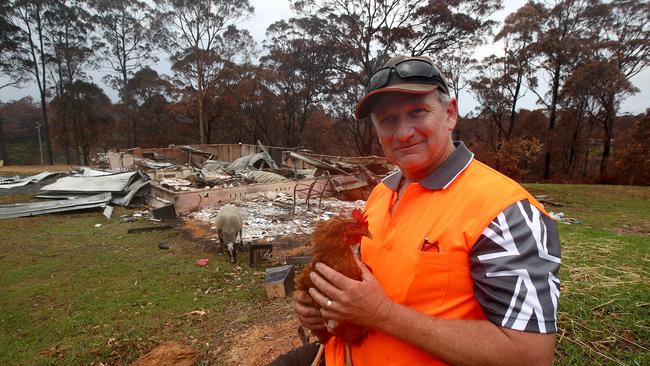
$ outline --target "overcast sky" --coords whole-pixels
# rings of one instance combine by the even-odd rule
[[[250,19],[241,23],[239,27],[247,29],[258,44],[258,48],[262,48],[262,43],[266,37],[266,29],[271,23],[283,19],[288,19],[294,14],[289,6],[288,0],[250,0],[255,9],[255,15]],[[650,105],[650,67],[630,80],[641,92],[627,98],[622,104],[621,112],[635,114],[644,112]],[[38,92],[35,84],[21,89],[9,87],[0,90],[0,101],[6,102],[12,100],[16,100],[28,95],[38,99]],[[502,22],[504,18],[524,4],[526,0],[516,0],[512,1],[504,1],[505,5],[504,9],[494,14],[493,18]],[[462,92],[459,98],[461,115],[465,115],[476,107],[477,103],[473,99],[472,93]],[[100,85],[113,101],[117,101],[118,97],[117,93],[101,81],[102,76],[106,74],[109,70],[101,70],[90,73],[93,80]],[[479,59],[501,50],[499,44],[488,44],[478,49],[475,55]],[[537,109],[535,94],[529,91],[519,103],[519,108]],[[152,67],[162,73],[170,74],[169,63],[165,60],[166,54],[160,54],[161,60],[158,65],[152,65]]]

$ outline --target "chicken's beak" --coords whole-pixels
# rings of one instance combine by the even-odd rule
[[[364,232],[364,236],[365,236],[370,239],[373,239],[373,237],[369,230],[366,230],[365,234]]]

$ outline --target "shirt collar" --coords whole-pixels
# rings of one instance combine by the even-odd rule
[[[419,182],[419,184],[428,189],[433,190],[439,190],[447,188],[455,179],[459,175],[464,171],[472,160],[474,155],[471,151],[470,152],[462,141],[454,142],[455,149],[451,154],[436,170]],[[403,176],[402,170],[398,170],[382,180],[385,185],[393,191],[397,191]]]

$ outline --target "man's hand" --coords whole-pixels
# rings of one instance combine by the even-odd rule
[[[322,263],[317,263],[315,267],[316,271],[311,273],[310,277],[316,288],[309,288],[309,294],[321,307],[320,313],[323,318],[354,323],[368,328],[375,329],[379,322],[385,321],[389,316],[394,304],[387,296],[375,278],[361,261],[355,257],[358,265],[362,272],[362,281],[357,281],[349,278]],[[331,300],[331,304],[328,308],[328,300]]]
[[[320,311],[314,306],[312,299],[306,291],[295,290],[293,298],[293,307],[302,325],[310,329],[315,330],[325,329],[325,320],[321,315]]]
[[[315,287],[308,290],[311,297],[322,307],[320,311],[321,319],[343,320],[373,329],[400,339],[449,364],[462,365],[547,365],[552,363],[555,334],[529,333],[501,328],[485,320],[449,320],[433,317],[396,303],[389,299],[375,278],[361,262],[357,261],[362,271],[362,281],[357,281],[349,278],[321,263],[317,263],[310,277]],[[331,306],[327,308],[328,300],[332,301]]]

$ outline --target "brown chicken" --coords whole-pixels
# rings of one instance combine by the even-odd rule
[[[311,263],[295,278],[295,289],[307,291],[310,287],[314,287],[309,275],[314,269],[314,263],[321,262],[352,279],[361,280],[362,273],[354,259],[353,247],[360,242],[363,236],[371,238],[366,218],[360,209],[353,209],[351,217],[336,217],[317,224],[311,242],[313,249],[313,257]],[[356,343],[362,341],[366,334],[366,329],[353,323],[342,322],[335,324],[330,320],[328,327],[332,333],[347,343]],[[323,345],[332,335],[326,330],[313,331]],[[318,308],[317,302],[311,301]]]

